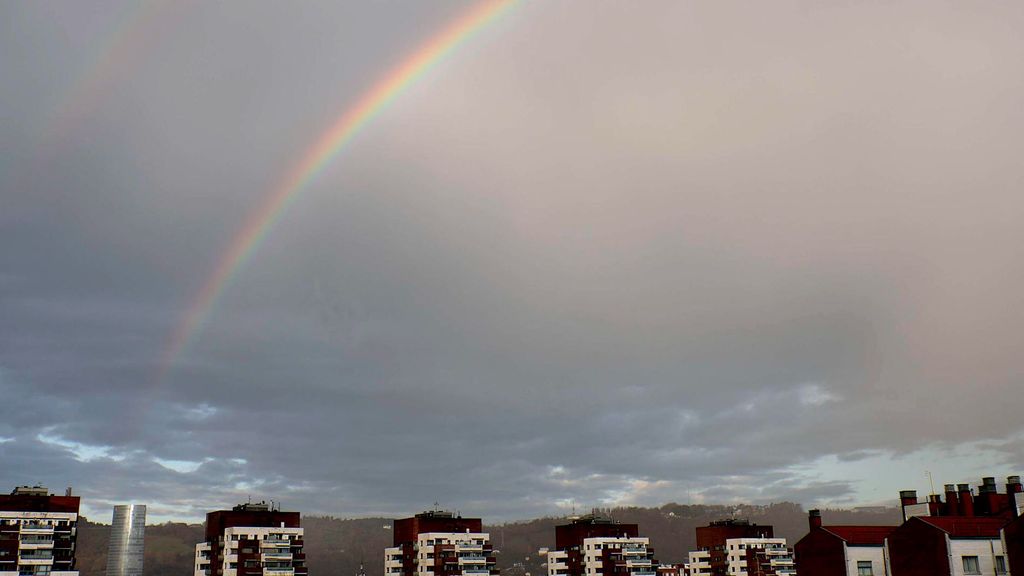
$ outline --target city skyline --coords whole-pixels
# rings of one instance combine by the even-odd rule
[[[640,7],[610,2],[275,3],[211,4],[156,1],[0,5],[0,455],[0,485],[74,486],[86,518],[101,520],[115,504],[145,503],[150,521],[191,520],[252,495],[310,515],[399,517],[435,501],[498,522],[595,507],[790,501],[812,508],[891,504],[899,490],[976,481],[979,470],[1004,478],[1024,468],[1021,339],[1024,226],[1020,226],[1024,81],[1018,72],[1024,8],[1014,5],[968,6],[919,1],[867,4],[649,2]]]

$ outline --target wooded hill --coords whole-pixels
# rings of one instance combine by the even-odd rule
[[[776,536],[786,537],[791,546],[807,532],[807,514],[798,504],[780,503],[763,506],[743,505],[682,505],[673,503],[656,508],[613,508],[599,511],[619,521],[639,524],[641,535],[651,538],[657,560],[666,563],[681,563],[695,544],[695,528],[713,521],[731,518],[747,519],[753,523],[774,525]],[[383,549],[392,544],[391,518],[342,519],[330,517],[307,516],[302,519],[305,535],[307,559],[310,576],[355,576],[362,561],[368,576],[383,576]],[[498,553],[498,564],[508,576],[522,575],[527,572],[535,576],[546,574],[537,552],[540,547],[554,547],[554,525],[566,522],[564,517],[550,517],[485,527]],[[191,576],[193,568],[194,544],[203,539],[203,526],[198,524],[168,523],[146,527],[145,576]],[[79,525],[78,566],[82,576],[104,576],[109,526],[90,522],[83,518]],[[826,524],[896,525],[899,521],[899,509],[824,510],[822,515]]]

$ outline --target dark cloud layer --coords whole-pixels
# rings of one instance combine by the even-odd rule
[[[646,504],[689,499],[853,504],[891,498],[891,485],[919,483],[882,462],[922,462],[957,481],[1021,471],[1020,381],[1024,227],[1019,226],[1024,82],[1019,72],[1024,10],[1011,2],[980,7],[930,1],[886,3],[647,3],[539,3],[520,6],[430,72],[383,113],[300,197],[229,286],[203,329],[161,386],[154,385],[155,368],[168,336],[246,215],[347,103],[466,5],[453,3],[179,5],[81,7],[54,3],[7,4],[0,13],[0,486],[37,481],[78,487],[96,511],[127,500],[150,502],[158,517],[191,518],[252,494],[309,512],[404,514],[436,501],[494,519],[522,518],[577,505]]]

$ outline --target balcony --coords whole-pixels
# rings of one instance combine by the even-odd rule
[[[290,561],[294,558],[290,552],[265,552],[261,554],[261,561],[265,562],[270,561]]]
[[[51,540],[22,540],[19,544],[20,549],[25,550],[49,550],[54,548],[54,542]]]
[[[458,557],[458,562],[465,564],[479,564],[487,562],[487,557],[480,555],[467,555]]]
[[[46,558],[40,557],[26,557],[22,556],[19,560],[19,564],[25,566],[49,566],[53,564],[53,557],[47,557]]]
[[[478,552],[483,550],[483,544],[467,543],[458,543],[454,549],[464,552],[478,551]]]
[[[264,568],[263,572],[264,576],[290,576],[294,574],[294,568],[288,567],[290,568]]]
[[[52,535],[55,529],[51,526],[32,524],[22,524],[20,530],[20,534],[31,535]]]

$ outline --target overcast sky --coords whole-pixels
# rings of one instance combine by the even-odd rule
[[[807,505],[893,504],[899,488],[927,489],[926,469],[942,484],[1023,472],[1024,186],[1024,4],[1019,2],[601,1],[524,2],[457,50],[401,95],[300,195],[226,289],[204,326],[161,383],[153,377],[171,334],[244,221],[326,128],[381,77],[472,4],[461,2],[31,2],[0,3],[0,490],[38,481],[57,491],[74,485],[89,516],[107,522],[113,503],[148,502],[152,519],[199,519],[205,511],[264,497],[305,513],[408,515],[435,503],[495,521],[561,514],[575,507],[794,500]]]

